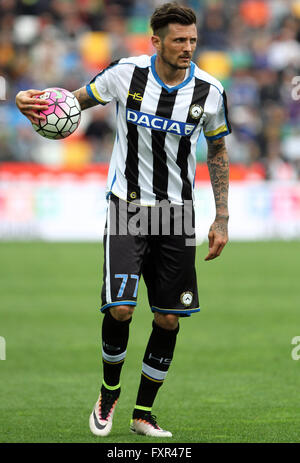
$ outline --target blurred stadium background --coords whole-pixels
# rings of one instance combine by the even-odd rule
[[[29,123],[16,109],[14,99],[20,89],[60,86],[72,90],[82,86],[111,61],[120,57],[153,52],[149,43],[149,19],[154,7],[165,2],[157,0],[0,0],[0,335],[6,339],[7,360],[0,362],[1,382],[0,442],[95,442],[88,429],[87,418],[99,390],[99,324],[95,322],[95,309],[98,305],[102,263],[101,238],[104,223],[106,174],[114,136],[114,105],[84,111],[80,128],[65,141],[50,141],[38,136]],[[159,417],[163,426],[173,430],[176,442],[299,442],[299,364],[291,359],[291,339],[298,335],[299,320],[300,148],[300,0],[241,0],[223,1],[187,0],[181,2],[194,8],[198,16],[199,42],[194,61],[221,80],[227,92],[233,132],[226,140],[231,163],[230,213],[230,242],[219,259],[209,264],[202,263],[207,250],[200,247],[197,263],[202,311],[199,317],[183,321],[176,358],[169,373],[169,384],[158,398]],[[144,334],[150,330],[151,315],[147,308],[146,290],[142,284],[139,305],[134,322],[135,335],[130,341],[123,379],[126,392],[116,413],[117,418],[113,433],[106,442],[135,442],[128,432],[129,414],[134,403],[144,345]],[[199,242],[205,239],[215,211],[206,164],[206,141],[200,136],[197,154],[196,194]],[[183,384],[188,392],[181,402]]]
[[[2,90],[0,108],[0,238],[97,239],[101,233],[104,214],[103,191],[114,135],[114,105],[85,111],[78,131],[67,140],[51,142],[36,135],[30,124],[16,109],[13,99],[19,90],[30,88],[42,89],[51,86],[59,86],[72,90],[82,86],[114,59],[137,54],[153,53],[149,39],[149,17],[154,7],[164,2],[157,0],[51,0],[0,0],[0,71]],[[256,0],[210,1],[190,0],[183,2],[194,8],[198,15],[199,43],[194,59],[201,67],[221,80],[227,92],[233,133],[226,141],[231,163],[231,214],[230,233],[232,239],[296,238],[300,237],[300,127],[300,0]],[[200,136],[197,155],[196,197],[200,204],[203,229],[209,224],[213,210],[206,166],[206,141]],[[81,213],[81,223],[76,219]]]

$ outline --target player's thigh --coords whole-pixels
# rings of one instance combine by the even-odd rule
[[[190,245],[184,236],[176,236],[161,236],[153,239],[148,264],[144,270],[144,278],[147,286],[150,303],[152,310],[164,314],[168,313],[181,315],[190,315],[190,313],[199,311],[199,307],[197,281],[195,266],[195,256],[196,250],[195,245]]]
[[[147,247],[147,242],[144,236],[135,236],[128,233],[120,234],[118,228],[119,223],[118,214],[119,212],[115,197],[109,206],[112,210],[108,210],[107,220],[103,243],[104,247],[104,257],[102,294],[102,312],[109,307],[114,307],[127,305],[132,306],[136,305],[137,296],[143,258]],[[117,228],[113,221],[117,220]]]

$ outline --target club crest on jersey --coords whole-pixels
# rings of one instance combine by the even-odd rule
[[[162,117],[145,113],[127,108],[126,115],[127,121],[140,126],[146,127],[150,129],[166,132],[181,136],[190,136],[194,131],[197,125],[180,121],[177,121]]]
[[[186,306],[190,306],[192,302],[193,298],[193,293],[190,291],[186,291],[181,294],[180,299],[181,303]]]
[[[190,108],[189,114],[191,118],[195,119],[196,120],[200,119],[204,111],[202,107],[201,106],[197,104],[193,104]]]

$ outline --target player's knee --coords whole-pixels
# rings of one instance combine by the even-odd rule
[[[155,323],[158,325],[162,328],[169,330],[174,330],[177,328],[178,324],[178,315],[172,314],[163,314],[156,312],[155,311],[154,317]]]
[[[131,318],[133,313],[134,309],[132,306],[122,305],[118,306],[112,307],[109,309],[111,314],[116,320],[121,321],[125,321]]]

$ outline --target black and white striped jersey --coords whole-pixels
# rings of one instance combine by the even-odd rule
[[[175,204],[182,204],[184,200],[192,200],[196,163],[196,144],[202,128],[207,139],[212,140],[223,137],[231,132],[227,114],[226,95],[220,82],[199,68],[192,62],[182,83],[174,87],[170,87],[160,80],[155,68],[156,55],[151,56],[143,55],[138,57],[124,58],[114,62],[96,76],[86,87],[88,94],[103,105],[113,100],[117,103],[117,123],[116,136],[108,176],[108,191],[125,200],[145,205],[153,205],[158,201],[166,199]]]

